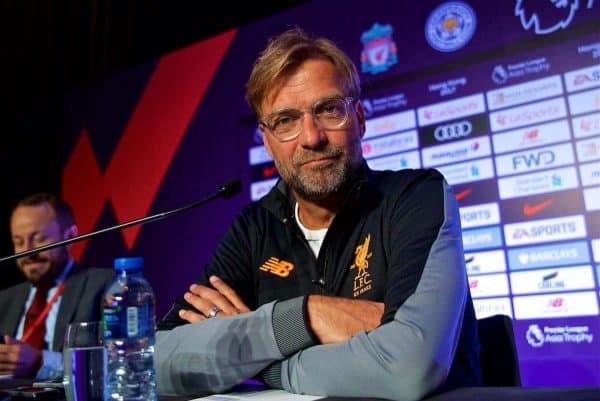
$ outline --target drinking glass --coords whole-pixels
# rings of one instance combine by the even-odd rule
[[[63,384],[67,401],[103,401],[105,354],[102,339],[102,323],[97,321],[92,322],[75,322],[68,325],[64,340],[63,353]]]

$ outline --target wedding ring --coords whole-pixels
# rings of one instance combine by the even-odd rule
[[[213,306],[209,311],[207,318],[212,318],[216,316],[221,310],[221,309],[216,306]]]

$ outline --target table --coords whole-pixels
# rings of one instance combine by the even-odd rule
[[[426,398],[422,401],[600,401],[600,387],[472,387],[458,389]],[[26,379],[11,379],[9,380],[0,380],[0,394],[2,389],[13,388],[19,386],[31,385],[33,381]],[[380,399],[359,397],[360,398],[344,397],[326,397],[321,399],[323,401],[384,401]],[[158,401],[186,401],[198,397],[180,396],[175,397],[160,397]],[[0,395],[0,401],[18,401],[8,397],[4,397]]]

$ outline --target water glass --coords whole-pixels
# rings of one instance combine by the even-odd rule
[[[68,325],[64,340],[63,353],[63,384],[67,401],[103,401],[104,370],[106,354],[102,340],[103,336],[102,323],[95,321],[93,322],[75,322]]]

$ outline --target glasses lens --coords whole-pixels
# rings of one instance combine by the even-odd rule
[[[296,134],[299,128],[299,123],[302,115],[302,111],[290,109],[291,110],[285,110],[274,114],[270,116],[266,123],[274,135],[280,139],[285,139]]]
[[[346,100],[341,98],[333,98],[331,99],[327,99],[315,105],[313,111],[314,116],[323,128],[339,128],[345,123],[348,115]]]

